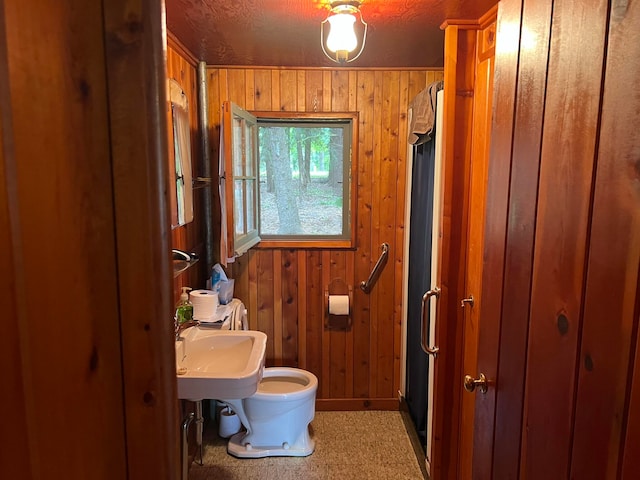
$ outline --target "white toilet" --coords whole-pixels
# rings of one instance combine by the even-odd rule
[[[245,458],[258,458],[270,456],[307,456],[314,452],[315,444],[309,433],[308,425],[313,420],[315,413],[315,400],[318,383],[316,376],[310,372],[295,368],[273,367],[264,369],[263,378],[256,393],[252,396],[241,400],[221,400],[231,406],[246,429],[232,436],[228,444],[228,452],[236,457]]]

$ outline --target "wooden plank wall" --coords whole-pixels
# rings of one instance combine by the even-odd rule
[[[215,156],[219,133],[221,102],[230,100],[250,111],[330,112],[359,111],[359,141],[357,203],[357,248],[353,250],[254,249],[237,259],[231,270],[236,282],[236,296],[247,304],[250,328],[265,331],[268,336],[267,364],[305,368],[316,374],[319,380],[318,408],[397,408],[400,380],[403,244],[404,227],[407,108],[411,99],[425,87],[443,76],[440,70],[384,70],[253,68],[208,68],[210,134]],[[324,329],[324,291],[332,278],[341,278],[354,288],[353,327],[345,331]],[[370,295],[364,294],[357,286],[367,278],[380,253],[380,246],[384,241],[390,244],[389,261]]]
[[[188,286],[194,289],[204,288],[210,265],[205,264],[206,254],[204,217],[209,213],[205,211],[205,197],[211,194],[211,185],[201,185],[193,189],[193,199],[194,217],[192,222],[172,229],[172,247],[185,251],[198,253],[200,261],[174,279],[174,303],[178,301],[182,286]],[[169,33],[167,51],[167,79],[175,79],[181,86],[188,100],[191,131],[192,173],[193,178],[204,175],[200,168],[201,162],[201,153],[200,132],[198,120],[197,61],[189,51],[185,49],[176,38]],[[169,172],[174,171],[174,153],[172,131],[172,117],[170,104],[168,100],[167,105],[167,118],[170,143],[168,147],[169,159]],[[171,201],[176,201],[174,196]]]
[[[196,252],[199,256],[199,261],[173,278],[173,304],[177,304],[183,285],[195,289],[205,288],[210,267],[206,262],[206,249],[213,247],[205,245],[205,216],[211,214],[206,209],[206,196],[211,194],[211,185],[198,184],[193,190],[193,203],[194,213],[192,222],[171,229],[171,237],[172,247],[188,252]],[[202,160],[201,156],[200,129],[198,119],[197,60],[170,32],[168,36],[166,70],[167,81],[174,79],[180,84],[188,100],[190,130],[191,128],[192,176],[193,180],[204,174],[201,170]],[[170,99],[167,99],[166,111],[169,143],[168,148],[169,174],[170,180],[169,189],[172,190],[175,181],[174,150],[172,128],[172,116]],[[176,420],[179,424],[187,414],[196,410],[192,402],[183,400],[179,402],[181,410]],[[189,429],[189,457],[195,458],[197,448],[196,443],[195,429]],[[174,194],[171,198],[173,212],[176,199]],[[173,319],[167,319],[168,324]]]

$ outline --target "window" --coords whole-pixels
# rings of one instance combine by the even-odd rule
[[[221,198],[227,198],[222,207],[227,211],[226,231],[227,235],[227,254],[229,258],[241,255],[261,240],[258,235],[257,202],[257,127],[255,118],[237,106],[226,102],[223,108],[224,119],[223,124],[223,140],[225,156],[224,194]]]
[[[172,228],[184,225],[193,220],[192,184],[191,159],[191,142],[188,105],[188,100],[179,83],[172,78],[169,83],[172,118],[172,128],[169,133],[173,149],[169,150],[170,167],[169,172],[174,187],[169,190],[171,201],[171,222]]]
[[[261,112],[250,114],[244,112],[256,128],[255,171],[248,177],[235,168],[233,182],[237,185],[233,198],[234,230],[248,230],[243,223],[253,217],[257,223],[256,236],[262,247],[351,247],[355,245],[354,230],[356,153],[357,113],[308,114],[281,112]],[[246,147],[242,150],[235,147],[231,153],[234,157],[245,155],[250,149]],[[257,198],[256,210],[251,210],[255,205],[245,200]],[[233,165],[241,164],[241,160],[234,159]],[[254,187],[256,192],[249,194],[247,190]]]
[[[260,219],[259,233],[263,241],[273,240],[348,241],[351,236],[351,205],[350,201],[351,157],[351,119],[317,119],[313,118],[285,119],[258,117],[258,140]]]

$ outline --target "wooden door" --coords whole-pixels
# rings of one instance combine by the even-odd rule
[[[166,192],[166,128],[164,113],[163,4],[138,0],[41,2],[0,2],[0,251],[0,299],[6,324],[0,359],[5,366],[0,409],[5,414],[0,429],[0,478],[135,479],[179,477],[179,439],[170,281],[170,228]]]
[[[640,4],[627,2],[502,0],[498,16],[494,106],[485,230],[482,323],[479,341],[478,370],[486,374],[490,383],[487,395],[476,395],[473,465],[473,478],[568,478],[591,479],[639,478],[640,468],[633,459],[640,446],[640,384],[638,342],[640,247],[640,201],[637,116],[640,109],[640,88],[635,80],[640,73]]]
[[[482,296],[481,298],[486,185],[489,161],[489,141],[493,88],[493,65],[495,50],[495,17],[491,17],[489,22],[477,33],[475,64],[475,78],[473,104],[473,125],[471,135],[469,204],[467,254],[465,293],[459,307],[463,309],[463,357],[462,376],[467,375],[475,377],[477,373],[478,335],[480,329]],[[463,391],[461,397],[459,464],[458,478],[465,479],[471,478],[473,437],[473,421],[475,405],[475,399],[472,392]],[[463,381],[459,376],[458,381]]]

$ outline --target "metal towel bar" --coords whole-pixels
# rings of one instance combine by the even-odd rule
[[[377,281],[387,261],[389,249],[389,244],[385,242],[381,246],[381,252],[380,256],[367,280],[360,283],[360,287],[362,291],[368,294],[371,290]]]

